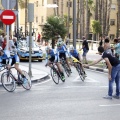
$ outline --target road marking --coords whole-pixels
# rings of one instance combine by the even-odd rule
[[[112,107],[116,106],[120,106],[120,104],[111,104],[109,105],[98,105],[101,107],[111,107],[114,106]]]
[[[84,81],[87,82],[95,82],[99,83],[100,82],[96,80],[91,78],[86,77]],[[78,81],[78,79],[81,79],[80,76],[77,76],[74,80],[74,81]]]
[[[99,81],[95,80],[96,79],[88,78],[87,76],[86,82],[97,82],[99,83]],[[88,80],[89,80],[90,81],[88,81]]]

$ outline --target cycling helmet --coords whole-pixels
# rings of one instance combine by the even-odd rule
[[[0,51],[4,50],[3,49],[0,45]]]
[[[70,46],[69,50],[72,51],[70,50],[74,50],[74,46]]]
[[[45,49],[46,51],[51,49],[50,48],[48,45]]]
[[[62,38],[59,38],[57,42],[63,42]]]

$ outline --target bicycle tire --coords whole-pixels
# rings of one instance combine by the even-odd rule
[[[84,72],[82,70],[79,63],[78,63],[76,67],[76,69],[82,81],[84,82],[85,78]]]
[[[31,89],[32,85],[32,83],[29,75],[26,71],[22,70],[22,72],[26,79],[25,84],[23,81],[22,85],[24,89],[29,90]]]
[[[62,64],[63,67],[65,72],[68,77],[70,76],[70,73],[67,67],[67,64]]]
[[[16,83],[14,78],[12,74],[7,72],[3,72],[5,73],[2,73],[1,77],[1,81],[2,85],[6,91],[7,90],[9,92],[13,92],[16,88]],[[10,87],[10,88],[9,89],[9,87]]]
[[[59,84],[59,76],[56,69],[52,68],[51,69],[50,71],[52,79],[53,80],[55,84]],[[57,78],[54,78],[55,77]]]

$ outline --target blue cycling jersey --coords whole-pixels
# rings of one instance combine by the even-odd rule
[[[70,50],[70,55],[72,55],[74,57],[80,57],[78,55],[80,54],[78,52],[75,48],[72,53]]]
[[[49,53],[46,53],[46,64],[48,61],[48,56],[51,57],[55,57],[55,61],[57,61],[58,57],[57,51],[56,53],[54,49],[51,49]]]

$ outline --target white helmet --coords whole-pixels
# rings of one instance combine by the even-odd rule
[[[69,50],[72,51],[70,50],[74,50],[74,46],[70,46]]]
[[[48,45],[45,49],[46,51],[51,49],[50,48]]]
[[[57,42],[63,42],[62,38],[59,38]]]
[[[3,49],[0,45],[0,51],[4,50]]]

